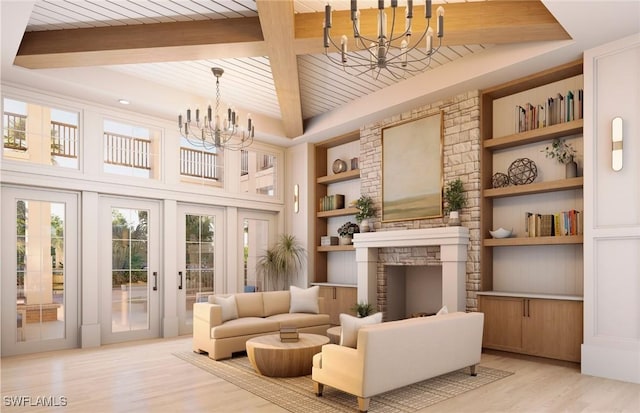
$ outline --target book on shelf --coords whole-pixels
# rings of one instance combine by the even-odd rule
[[[541,214],[525,212],[525,237],[531,237],[556,236],[570,236],[583,234],[583,211],[572,210],[564,211],[553,214]]]
[[[334,236],[321,236],[321,240],[320,245],[323,246],[327,246],[338,245],[339,241],[338,237]]]
[[[343,209],[345,204],[345,199],[344,195],[340,194],[333,195],[328,195],[320,198],[319,203],[319,211],[328,211],[338,209]]]
[[[564,95],[558,92],[555,96],[551,96],[541,103],[533,104],[529,102],[515,106],[515,133],[519,133],[567,122],[582,118],[583,110],[583,89],[569,90]]]

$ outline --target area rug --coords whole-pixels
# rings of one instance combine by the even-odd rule
[[[289,411],[294,413],[323,412],[357,412],[357,400],[355,396],[325,386],[322,397],[316,397],[310,375],[290,378],[272,378],[259,375],[255,372],[246,356],[241,356],[221,361],[215,361],[204,355],[191,352],[178,352],[175,356]],[[382,413],[413,412],[483,386],[509,376],[513,373],[481,366],[476,368],[477,376],[470,376],[468,368],[453,372],[376,396],[371,399],[369,411]]]

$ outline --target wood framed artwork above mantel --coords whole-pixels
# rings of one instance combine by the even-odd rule
[[[444,114],[441,110],[438,114],[424,117],[386,127],[382,131],[382,222],[387,222],[441,217],[443,213],[442,191],[443,185],[443,120]]]

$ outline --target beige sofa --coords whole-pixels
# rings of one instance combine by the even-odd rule
[[[241,293],[233,295],[237,312],[229,317],[228,313],[224,318],[231,318],[223,322],[223,308],[225,304],[215,304],[217,296],[218,301],[228,299],[231,295],[211,295],[206,303],[195,303],[193,309],[193,351],[200,353],[208,353],[209,357],[216,360],[230,358],[234,352],[244,351],[246,341],[250,338],[279,332],[280,326],[292,326],[297,328],[299,332],[326,335],[326,331],[330,326],[329,317],[324,308],[324,301],[322,297],[317,298],[317,307],[318,313],[304,312],[290,312],[291,306],[291,291],[273,291],[271,292]]]
[[[353,348],[332,344],[323,345],[322,352],[315,355],[313,359],[312,378],[317,396],[321,396],[324,384],[357,396],[360,411],[367,411],[370,397],[391,390],[434,377],[469,366],[471,370],[471,374],[475,376],[475,367],[480,361],[484,315],[480,313],[467,313],[457,312],[442,315],[409,319],[364,326],[358,330],[357,347]]]

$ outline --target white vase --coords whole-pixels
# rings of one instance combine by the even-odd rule
[[[368,232],[370,231],[370,228],[368,219],[363,219],[360,224],[359,228],[361,233]]]
[[[449,215],[448,226],[460,226],[461,222],[460,221],[459,215],[459,211],[450,211]]]
[[[577,177],[577,163],[573,160],[573,156],[570,161],[565,165],[565,172],[566,178],[573,178]]]
[[[352,237],[342,236],[341,236],[339,240],[341,246],[342,245],[351,245],[352,243]]]

